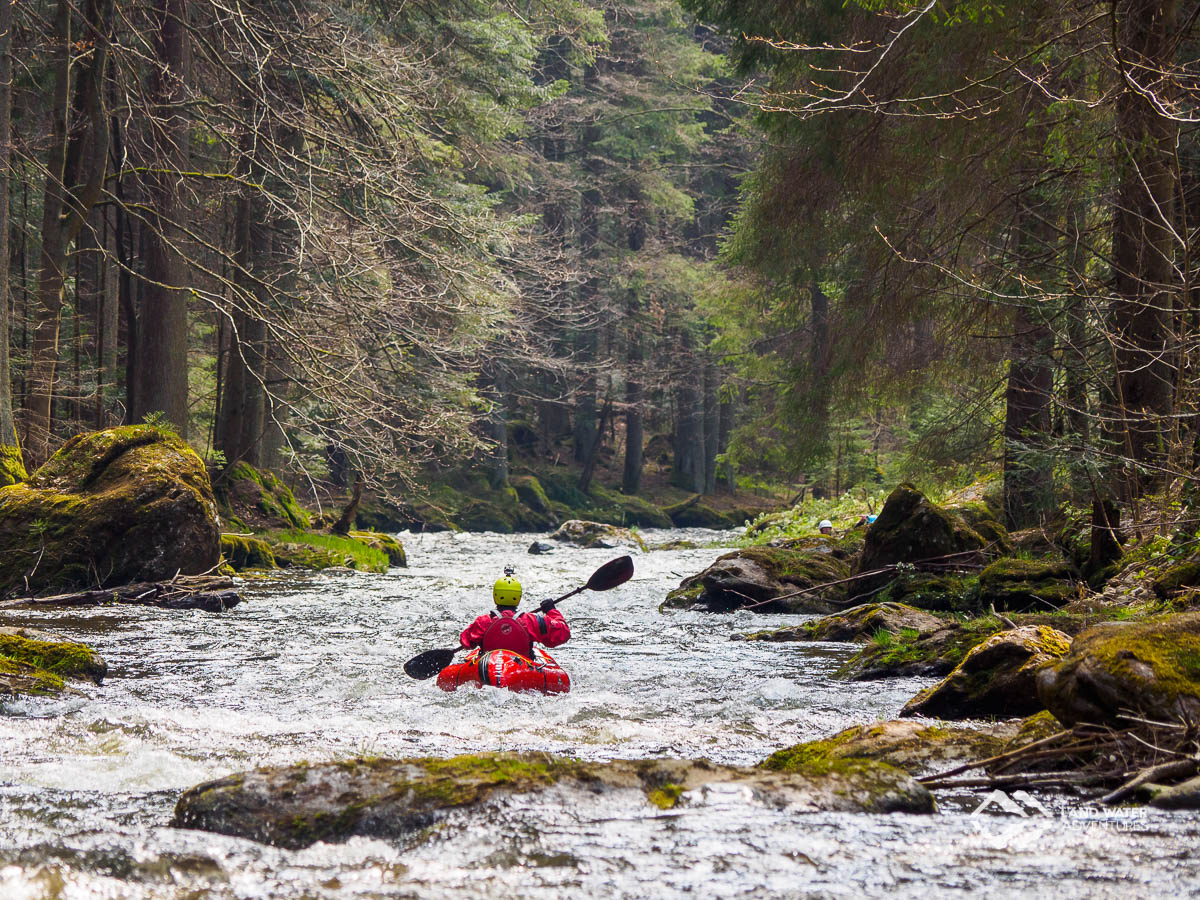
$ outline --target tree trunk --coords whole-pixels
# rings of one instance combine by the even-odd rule
[[[1116,299],[1113,307],[1115,378],[1118,435],[1133,466],[1163,459],[1165,426],[1173,407],[1173,343],[1171,335],[1171,312],[1178,287],[1173,265],[1175,256],[1172,229],[1177,188],[1173,157],[1179,126],[1159,111],[1158,103],[1170,104],[1170,75],[1163,74],[1173,66],[1177,0],[1116,0],[1113,10],[1117,48],[1125,82],[1116,106],[1118,192],[1114,212],[1113,258]],[[1125,489],[1135,495],[1156,481],[1155,475],[1140,471],[1129,478]]]
[[[695,379],[688,373],[678,373],[675,389],[676,411],[676,423],[674,439],[674,463],[672,481],[676,486],[697,494],[704,493],[704,449],[703,398]],[[685,334],[682,341],[683,358],[688,360],[691,350],[690,341]]]
[[[716,492],[716,463],[720,426],[720,405],[718,394],[720,383],[720,376],[716,365],[709,359],[704,366],[703,428],[704,432],[704,494],[710,495]]]
[[[490,405],[486,423],[486,432],[492,443],[489,458],[488,476],[491,487],[497,489],[507,486],[509,474],[508,447],[508,432],[505,407],[506,379],[503,369],[495,365],[489,365],[489,371],[485,376],[487,384],[483,393]]]
[[[59,0],[56,7],[52,64],[55,74],[55,86],[50,113],[52,134],[47,159],[47,169],[43,205],[42,240],[37,306],[30,350],[30,387],[26,407],[27,446],[31,459],[38,464],[48,456],[51,433],[51,413],[59,351],[59,339],[68,250],[91,208],[100,198],[107,169],[108,129],[102,88],[108,55],[108,31],[111,26],[112,0],[92,0],[85,7],[87,33],[83,39],[92,41],[90,65],[81,73],[73,106],[77,119],[87,114],[89,127],[76,129],[69,137],[68,126],[72,117],[70,82],[72,39],[72,7],[69,0]],[[91,138],[90,168],[86,183],[76,188],[84,169],[85,142]]]
[[[626,383],[626,409],[625,413],[626,439],[622,487],[622,493],[633,495],[639,493],[644,460],[644,435],[641,402],[641,384],[631,376]]]
[[[1028,309],[1019,306],[1014,322],[1014,330],[1006,394],[1006,413],[1004,429],[1004,502],[1006,527],[1014,530],[1036,525],[1053,500],[1052,467],[1045,455],[1047,442],[1050,436],[1053,374],[1049,356],[1054,337],[1044,322],[1032,321]]]
[[[135,373],[137,383],[132,419],[140,422],[147,414],[160,413],[186,438],[188,423],[187,309],[186,266],[180,250],[182,231],[180,224],[186,215],[181,198],[180,182],[188,164],[188,120],[182,111],[187,74],[187,6],[184,0],[155,0],[157,66],[153,66],[149,89],[153,104],[148,119],[151,149],[149,171],[143,182],[148,208],[145,226],[145,280],[139,317],[139,353]]]
[[[26,476],[14,420],[9,350],[10,321],[9,312],[9,284],[10,252],[9,242],[10,212],[9,204],[11,152],[10,148],[12,96],[12,34],[14,14],[12,3],[0,1],[0,487],[25,480]]]

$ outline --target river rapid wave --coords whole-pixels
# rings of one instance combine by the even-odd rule
[[[165,826],[180,790],[246,768],[354,756],[444,756],[492,750],[545,751],[588,759],[683,757],[749,766],[782,747],[894,714],[928,679],[843,683],[831,675],[854,652],[851,645],[730,642],[732,633],[802,621],[808,617],[657,612],[668,589],[712,561],[719,549],[638,552],[634,580],[608,593],[583,593],[562,604],[574,638],[553,654],[572,676],[572,693],[556,698],[479,689],[447,694],[402,675],[402,662],[424,649],[455,645],[458,630],[490,606],[490,583],[511,563],[530,603],[574,588],[618,551],[561,548],[540,557],[525,554],[532,535],[402,535],[412,567],[378,575],[347,573],[286,574],[247,583],[244,603],[224,615],[123,607],[10,614],[4,624],[29,624],[89,643],[106,658],[111,673],[103,687],[84,686],[82,698],[11,701],[0,716],[0,898],[133,898],[646,897],[920,896],[983,892],[993,896],[1163,896],[1200,892],[1200,868],[1191,855],[1200,831],[1196,816],[1136,810],[1096,812],[1063,797],[1043,797],[1051,815],[971,814],[980,797],[949,798],[935,817],[788,813],[763,807],[742,792],[713,790],[665,813],[618,796],[580,798],[565,790],[495,802],[479,814],[454,813],[443,825],[402,844],[362,839],[292,851]],[[723,537],[711,531],[646,531],[649,543],[684,538],[707,543]]]

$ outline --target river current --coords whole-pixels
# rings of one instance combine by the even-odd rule
[[[292,852],[237,839],[167,827],[178,792],[201,781],[254,767],[368,754],[388,757],[539,750],[585,758],[703,757],[729,764],[754,764],[776,749],[894,714],[928,679],[843,683],[831,675],[854,650],[849,645],[730,642],[733,633],[801,621],[807,617],[657,612],[666,591],[716,558],[718,549],[636,552],[634,580],[608,593],[582,593],[562,604],[574,638],[553,654],[572,676],[572,693],[557,698],[478,689],[448,694],[403,676],[401,663],[423,649],[454,645],[459,628],[490,607],[490,584],[512,563],[530,601],[558,595],[582,583],[615,551],[560,548],[542,557],[526,555],[529,535],[402,535],[411,567],[386,574],[308,573],[247,582],[242,606],[222,615],[125,607],[7,614],[1,624],[26,624],[89,643],[106,658],[111,672],[104,685],[67,699],[13,701],[0,707],[0,897],[4,900],[192,898],[591,897],[1010,896],[1181,896],[1200,893],[1200,819],[1195,814],[1093,809],[1064,796],[1017,802],[1032,814],[973,812],[981,797],[940,798],[942,812],[934,816],[788,813],[764,807],[740,792],[713,792],[665,813],[616,797],[589,799],[555,793],[495,802],[479,814],[452,814],[444,826],[404,844],[362,838]],[[683,537],[707,544],[723,536],[712,532],[647,531],[650,543]]]

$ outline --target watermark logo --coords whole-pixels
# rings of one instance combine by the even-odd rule
[[[1051,815],[1050,811],[1035,797],[1025,791],[1015,791],[1011,795],[1001,790],[997,789],[988,794],[978,806],[972,811],[971,816],[977,816],[982,814],[991,808],[995,808],[999,811],[1024,817],[1028,817],[1032,814],[1047,816]]]

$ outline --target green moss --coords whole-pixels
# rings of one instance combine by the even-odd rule
[[[659,608],[660,612],[670,609],[686,609],[698,602],[704,592],[703,584],[697,581],[687,586],[674,589],[669,592],[666,598]]]
[[[606,488],[594,483],[589,491],[593,502],[593,510],[589,512],[589,517],[615,525],[668,528],[672,526],[672,520],[662,508],[637,496],[626,495]]]
[[[683,785],[668,783],[647,793],[647,799],[654,805],[662,810],[673,809],[677,804],[679,798],[685,790]]]
[[[269,543],[260,538],[244,535],[222,534],[221,539],[222,554],[235,571],[241,571],[249,569],[273,569],[277,567],[277,561]]]
[[[61,692],[65,686],[63,678],[25,662],[0,657],[0,691],[12,693],[39,695],[49,695]]]
[[[226,469],[215,482],[214,489],[224,519],[229,520],[234,517],[251,521],[261,527],[288,527],[305,530],[311,523],[311,516],[296,500],[292,491],[271,472],[257,469],[242,460]]]
[[[299,567],[320,569],[343,565],[363,571],[376,572],[386,572],[389,562],[387,554],[383,551],[353,538],[314,532],[292,530],[281,532],[271,532],[264,536],[271,544],[277,560],[282,564]],[[304,553],[306,547],[310,552]]]
[[[19,446],[0,444],[0,487],[23,482],[28,478]]]
[[[1200,586],[1200,560],[1192,559],[1170,566],[1157,576],[1153,584],[1153,589],[1159,597],[1167,597],[1185,588]]]
[[[512,477],[511,483],[516,492],[518,498],[523,504],[536,512],[547,514],[551,512],[550,499],[538,478],[530,475]]]
[[[1057,609],[1079,596],[1079,588],[1073,578],[1073,567],[1063,559],[1031,560],[1010,557],[997,560],[984,569],[979,578],[981,604],[985,606],[993,605],[998,609]]]
[[[0,633],[0,656],[13,662],[25,663],[35,668],[57,676],[87,678],[99,681],[106,673],[106,666],[97,654],[86,645],[64,641],[46,641],[22,637],[14,634]]]
[[[830,776],[841,776],[849,778],[874,780],[882,776],[900,776],[902,771],[889,763],[878,760],[852,756],[840,756],[835,751],[840,743],[846,743],[843,734],[830,739],[809,742],[778,751],[759,764],[763,769],[791,773],[811,778],[822,778]]]
[[[392,535],[379,533],[371,531],[351,531],[349,536],[354,539],[385,553],[390,564],[397,567],[407,567],[406,554],[404,548],[400,541]]]
[[[700,528],[723,529],[733,527],[735,523],[726,516],[707,505],[699,502],[683,501],[683,502],[664,507],[663,511],[676,527],[695,527]]]

